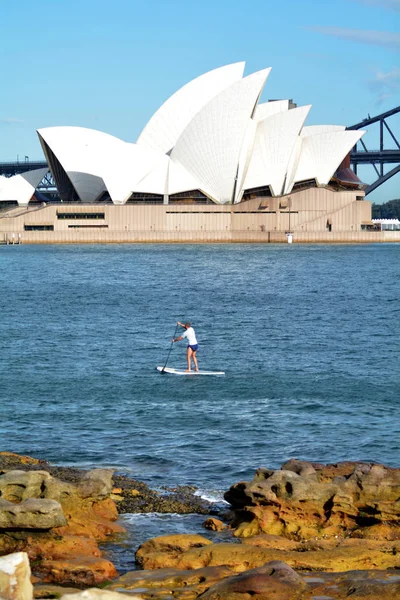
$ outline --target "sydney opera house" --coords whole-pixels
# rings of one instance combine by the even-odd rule
[[[41,203],[34,189],[44,174],[34,171],[0,182],[0,203],[13,202],[9,210],[0,214],[0,232],[22,233],[27,241],[283,241],[289,231],[300,241],[324,239],[333,234],[361,232],[371,220],[371,203],[364,200],[364,186],[350,168],[349,153],[364,132],[349,130],[340,125],[305,125],[312,105],[298,107],[289,100],[259,101],[270,72],[269,68],[243,77],[245,63],[234,63],[206,73],[186,84],[167,100],[148,121],[135,144],[98,131],[79,127],[52,127],[38,130],[39,139],[60,198],[57,203]]]

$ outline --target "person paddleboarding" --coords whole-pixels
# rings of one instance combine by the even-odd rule
[[[198,367],[198,363],[196,354],[198,349],[198,344],[194,330],[189,322],[183,323],[177,321],[177,325],[182,327],[186,330],[181,336],[172,339],[172,342],[177,342],[187,338],[188,344],[186,355],[187,357],[187,366],[188,364],[187,372],[191,372],[191,361],[193,361],[195,367],[195,371],[199,371]]]

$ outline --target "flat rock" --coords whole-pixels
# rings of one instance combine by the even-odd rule
[[[67,522],[60,504],[54,500],[32,498],[16,504],[0,498],[0,529],[41,529],[46,530],[65,525]]]
[[[233,577],[229,577],[211,587],[209,590],[202,595],[202,600],[238,600],[251,598],[255,600],[279,599],[282,600],[295,600],[304,589],[306,585],[301,577],[292,569],[286,564],[280,561],[272,561],[258,568],[249,570]]]
[[[212,542],[202,536],[194,534],[180,534],[176,535],[167,535],[154,538],[147,541],[140,546],[136,553],[136,561],[145,569],[172,567],[176,566],[176,563],[181,555],[193,548],[200,548],[212,544]]]
[[[216,583],[233,574],[232,570],[228,567],[224,566],[192,570],[162,569],[146,571],[134,571],[123,575],[109,586],[106,588],[118,591],[129,590],[135,592],[136,590],[142,593],[154,594],[158,592],[165,594],[168,589],[168,594],[178,597],[182,594],[195,598]]]
[[[42,574],[44,583],[51,583],[82,587],[99,585],[108,582],[119,576],[113,564],[109,560],[93,557],[80,556],[73,558],[62,560],[43,560],[37,567],[37,571]]]

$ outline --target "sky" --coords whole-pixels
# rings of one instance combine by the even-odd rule
[[[306,125],[325,124],[351,125],[400,105],[400,0],[254,0],[247,2],[236,0],[23,0],[15,2],[0,0],[2,31],[0,38],[0,161],[31,160],[44,158],[35,129],[62,125],[87,127],[100,130],[134,143],[150,117],[167,98],[188,81],[214,68],[242,60],[246,61],[245,75],[267,67],[272,67],[261,101],[290,98],[299,105],[312,104]],[[400,196],[400,172],[367,197],[378,204]],[[368,149],[379,149],[379,125],[371,125],[363,139]],[[376,178],[373,167],[363,167],[358,173],[363,182],[372,183]],[[400,142],[400,113],[387,120],[391,129]],[[395,144],[388,133],[385,137],[385,148],[394,148]]]

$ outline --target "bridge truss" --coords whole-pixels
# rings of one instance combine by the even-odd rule
[[[379,123],[379,150],[368,150],[362,138],[359,143],[364,150],[359,151],[356,144],[350,154],[350,161],[356,174],[358,166],[367,164],[372,165],[376,173],[377,179],[365,189],[366,196],[384,183],[396,174],[400,172],[400,145],[393,132],[387,122],[388,118],[400,112],[400,106],[374,117],[369,117],[358,123],[347,128],[347,130],[355,130],[362,129],[372,124]],[[389,135],[397,148],[391,149],[387,149],[386,139]],[[384,165],[395,164],[397,165],[385,174],[384,171]]]

